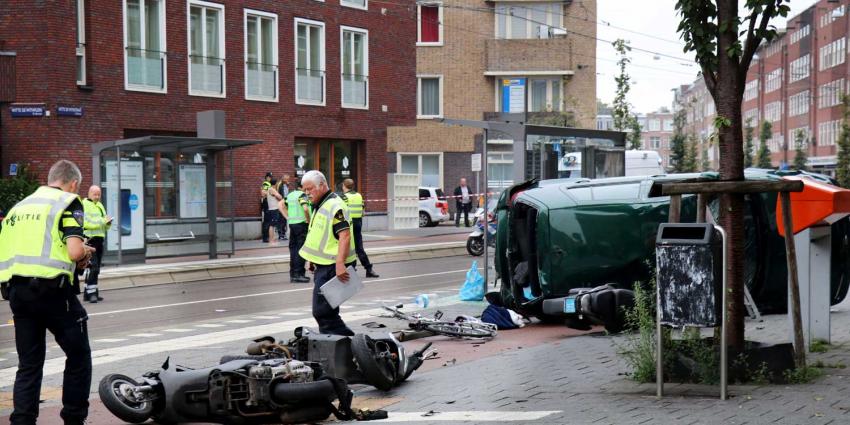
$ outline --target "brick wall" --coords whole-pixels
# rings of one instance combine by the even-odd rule
[[[5,50],[17,52],[17,103],[44,103],[54,114],[43,118],[10,118],[8,106],[0,110],[3,170],[11,162],[27,164],[42,178],[51,164],[62,157],[76,161],[84,171],[83,187],[91,183],[91,143],[124,138],[125,129],[166,132],[194,132],[196,111],[219,109],[226,112],[226,133],[229,138],[262,140],[264,144],[236,151],[235,159],[238,216],[256,215],[256,188],[267,170],[293,174],[293,141],[299,137],[359,141],[359,185],[367,198],[384,198],[386,194],[386,126],[413,125],[415,113],[415,50],[411,48],[416,36],[414,0],[370,4],[368,11],[339,6],[339,0],[298,0],[283,2],[269,0],[223,1],[225,10],[226,98],[188,96],[187,1],[166,0],[167,95],[124,90],[124,47],[122,33],[122,1],[87,0],[87,51],[90,91],[75,86],[75,35],[74,2],[70,0],[37,1],[7,0],[0,3],[0,38]],[[244,7],[278,14],[278,51],[280,99],[277,103],[244,100]],[[314,19],[325,22],[327,93],[325,107],[295,105],[294,100],[294,17]],[[369,29],[369,111],[340,107],[340,25]],[[84,117],[57,117],[54,112],[59,104],[84,106]],[[371,211],[385,210],[386,206],[370,204]]]

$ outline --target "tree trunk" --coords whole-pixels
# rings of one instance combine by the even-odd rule
[[[713,95],[715,101],[718,119],[725,120],[730,125],[719,125],[717,129],[719,138],[719,165],[720,179],[727,181],[743,180],[743,140],[741,106],[744,82],[739,73],[739,58],[735,57],[730,58],[726,53],[728,47],[733,46],[737,39],[737,26],[719,34],[718,41],[718,70]],[[721,196],[721,225],[727,233],[728,240],[727,279],[727,306],[728,310],[727,341],[734,350],[744,350],[744,321],[746,314],[744,303],[744,271],[745,257],[744,240],[745,236],[744,225],[745,202],[742,194],[729,194]],[[738,2],[734,0],[718,0],[718,24],[736,22],[738,17]]]

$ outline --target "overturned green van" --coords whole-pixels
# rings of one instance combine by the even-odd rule
[[[667,222],[670,197],[650,197],[650,190],[655,182],[673,182],[697,179],[717,179],[717,173],[697,173],[595,179],[532,180],[512,187],[502,193],[497,206],[498,225],[495,264],[497,275],[501,283],[500,296],[506,307],[542,318],[542,300],[567,296],[571,289],[611,284],[621,288],[632,288],[635,282],[648,282],[654,272],[655,240],[659,224]],[[745,217],[747,263],[745,267],[746,284],[758,308],[765,314],[786,312],[787,303],[787,273],[784,243],[776,228],[776,193],[746,195],[747,211]],[[850,278],[850,221],[846,218],[832,224],[831,304],[837,304],[846,297]],[[829,178],[818,174],[746,169],[746,180],[779,180],[783,175],[800,174],[830,184]],[[694,222],[696,215],[696,196],[690,194],[682,199],[682,222]],[[718,217],[718,203],[715,199],[709,205],[713,216]]]

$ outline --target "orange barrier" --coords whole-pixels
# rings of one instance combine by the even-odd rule
[[[801,180],[804,184],[803,192],[791,192],[791,198],[793,233],[796,234],[805,229],[820,224],[831,224],[850,214],[850,190],[798,176],[785,176],[784,178],[790,180]],[[785,231],[782,219],[782,208],[777,195],[776,218],[779,235],[785,236]]]

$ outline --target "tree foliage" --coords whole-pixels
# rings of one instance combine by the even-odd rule
[[[807,170],[806,161],[807,163],[807,150],[806,152],[807,144],[806,137],[805,133],[801,130],[797,130],[795,137],[795,155],[793,165],[795,169],[804,171]]]
[[[641,149],[642,145],[641,140],[641,128],[637,116],[633,115],[630,121],[630,132],[627,138],[629,143],[629,149],[636,150]]]
[[[764,120],[762,124],[759,138],[760,140],[760,144],[757,157],[757,162],[756,166],[760,168],[773,168],[771,157],[771,152],[768,145],[768,141],[772,138],[772,124],[768,121]]]
[[[687,123],[687,113],[685,108],[681,108],[674,114],[674,130],[671,139],[671,147],[670,162],[673,168],[673,172],[679,173],[684,171],[683,167],[686,154],[686,147],[687,137],[684,132],[684,128]]]
[[[631,61],[627,54],[632,50],[628,42],[622,39],[617,39],[613,45],[619,57],[617,64],[620,70],[619,75],[615,76],[615,82],[617,86],[616,93],[612,107],[612,111],[614,127],[617,131],[626,131],[632,128],[634,118],[631,110],[631,106],[627,99],[627,96],[630,90],[630,82],[631,78],[626,71],[626,67]]]
[[[686,145],[686,150],[683,162],[682,163],[681,172],[697,172],[698,139],[692,134],[688,136],[688,137],[685,143]]]
[[[746,122],[744,140],[745,138],[744,153],[744,167],[747,168],[751,167],[755,164],[753,162],[754,158],[753,156],[754,150],[754,129],[752,125],[752,118],[748,118]]]
[[[850,188],[850,96],[842,95],[843,117],[841,124],[841,130],[839,134],[836,173],[836,177],[840,186],[846,188]]]
[[[16,204],[34,192],[40,185],[36,178],[28,171],[27,167],[23,166],[18,168],[18,175],[0,179],[0,216],[4,215]]]

